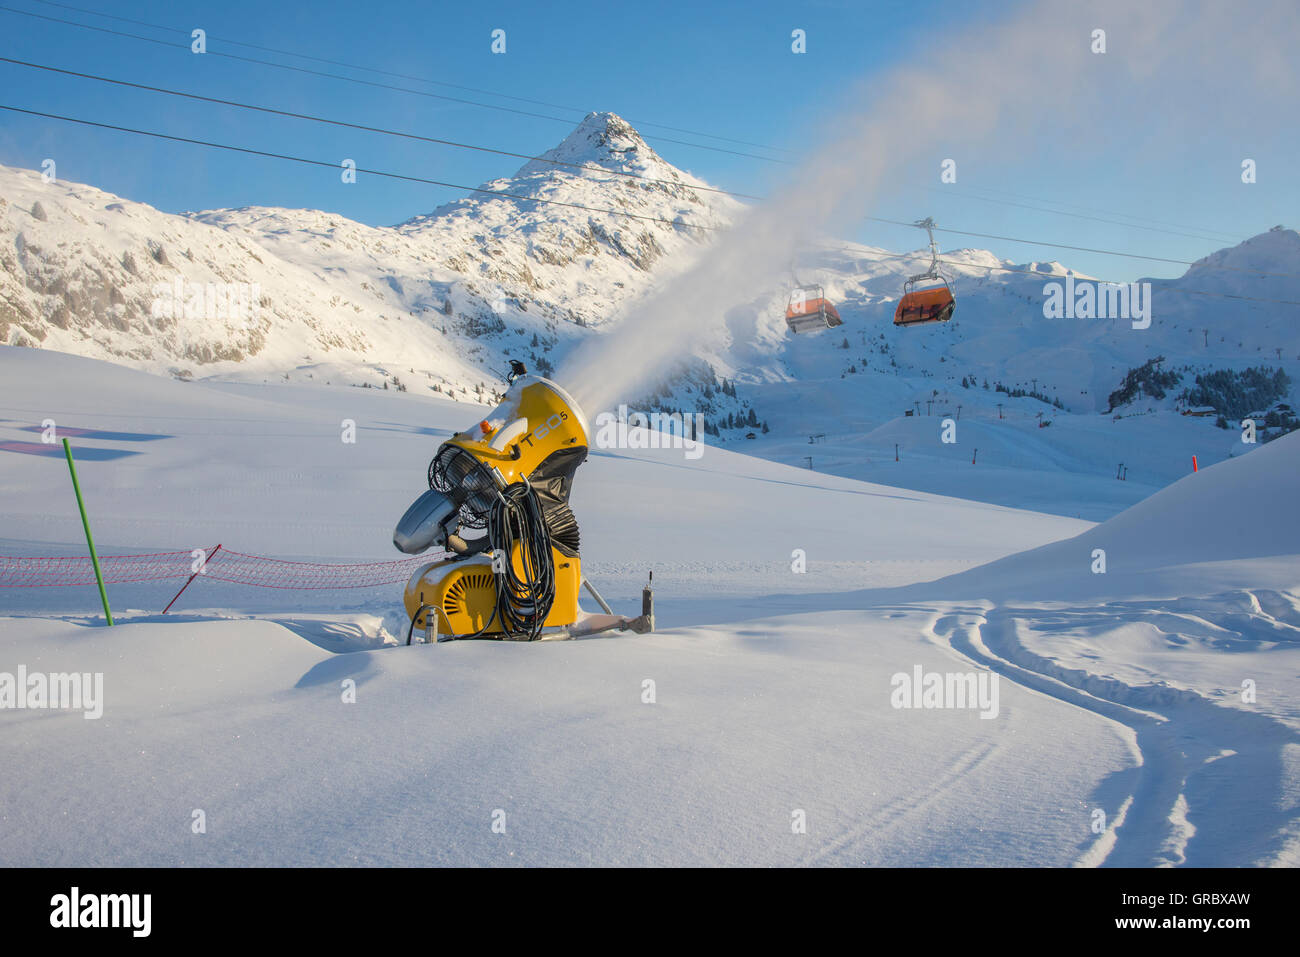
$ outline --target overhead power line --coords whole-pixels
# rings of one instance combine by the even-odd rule
[[[135,83],[42,65],[14,59],[0,57],[0,59],[18,65],[52,71],[99,81],[138,88],[144,90],[274,114],[303,119],[311,121],[428,142],[452,147],[521,158],[575,168],[599,169],[603,168],[550,160],[529,154],[486,147],[438,138],[368,126],[250,104],[245,104],[219,98],[202,96],[164,88]],[[361,79],[299,68],[282,64],[213,51],[209,51],[211,55],[285,69],[388,89],[463,103],[467,105],[478,106],[572,124],[571,120],[502,107],[491,104],[482,104],[415,90],[367,81]],[[326,63],[330,63],[392,76],[413,79],[438,85],[442,85],[521,101],[553,106],[557,105],[468,87],[394,73],[323,58],[252,44],[225,38],[222,42]],[[978,196],[966,193],[967,197],[987,202],[1090,220],[1132,228],[1137,228],[1183,236],[1211,242],[1224,241],[1208,236],[1197,236],[1184,232],[1176,232],[1151,226],[1123,222],[1092,216]],[[153,43],[177,49],[189,49],[188,44],[178,44],[90,25],[15,9],[0,5],[0,10],[95,31]],[[1155,257],[1028,240],[1021,240],[976,233],[963,233],[957,230],[945,229],[943,231],[983,238],[1005,239],[1032,245],[1048,246],[1095,253],[1187,265],[1197,265],[1191,261]],[[173,28],[125,17],[95,11],[66,4],[56,3],[51,0],[34,0],[45,5],[89,14],[123,22],[127,22],[173,33],[184,32]],[[695,189],[746,199],[760,200],[764,197],[714,187],[694,186]],[[661,183],[670,183],[627,171],[603,170],[611,174]],[[718,149],[706,145],[668,139],[663,141],[707,149]],[[722,139],[728,139],[710,134],[673,127],[661,127]],[[1249,270],[1203,264],[1209,268],[1223,269],[1253,273]],[[755,158],[778,162],[786,162],[769,157],[755,156]],[[989,188],[980,187],[991,192],[1001,192],[1007,195],[1019,195]],[[1050,200],[1041,200],[1056,205],[1070,205]],[[1236,237],[1227,237],[1230,242],[1240,242]],[[1140,219],[1126,214],[1116,214],[1132,219]],[[1159,223],[1159,220],[1143,220],[1148,223]],[[740,153],[738,155],[751,156],[755,154]],[[1190,229],[1201,229],[1201,227],[1183,227]],[[1263,275],[1293,275],[1289,274],[1268,274]],[[564,109],[577,109],[568,107],[556,107]],[[1202,232],[1215,232],[1202,229]]]
[[[609,208],[595,207],[577,203],[545,199],[497,190],[468,186],[422,177],[366,168],[358,166],[356,172],[399,180],[438,186],[513,199],[520,201],[573,208],[678,227],[712,231],[717,231],[721,228],[677,220],[671,220]],[[0,109],[87,126],[252,155],[260,156],[337,170],[341,169],[337,162],[312,159],[285,154],[116,125],[0,104]]]
[[[706,186],[697,186],[648,176],[629,171],[615,170],[588,164],[572,163],[521,153],[333,119],[329,118],[143,84],[1,56],[0,61],[26,67],[140,90],[341,127],[435,144],[517,158],[570,168],[601,172],[668,186],[679,186],[761,202],[765,197]],[[1192,261],[973,232],[935,226],[938,231],[961,235],[1138,259],[1190,266],[1197,264]],[[1265,272],[1235,267],[1203,264],[1204,267],[1267,276],[1300,278],[1298,274]],[[867,216],[870,221],[912,227],[914,223]]]
[[[495,104],[486,103],[390,84],[224,52],[210,50],[203,55],[268,66],[277,69],[339,80],[347,82],[502,112],[559,122],[572,127],[574,120]],[[96,26],[4,6],[0,6],[0,11],[68,25],[105,34],[129,38],[173,49],[190,50],[189,45]],[[756,159],[786,165],[789,161],[731,149],[659,136],[654,136],[655,140],[716,152]]]
[[[357,167],[356,172],[410,182],[415,182],[529,202],[579,209],[643,221],[655,222],[672,226],[718,232],[719,227],[690,223],[683,220],[671,220],[609,208],[528,196],[501,190],[494,190],[380,170]],[[294,162],[337,170],[338,163],[179,136],[0,104],[0,108],[8,111],[81,125],[235,152]],[[1075,250],[1121,257],[1196,266],[1194,262],[1021,238],[971,232],[935,226],[936,231],[1033,245]],[[1265,276],[1296,277],[1296,274],[1263,272],[1232,267],[1202,264],[1206,267]],[[914,227],[914,223],[877,217],[865,217],[870,221],[899,226]],[[1200,294],[1250,300],[1251,298],[1222,293],[1205,292]],[[1275,302],[1291,305],[1300,304],[1285,300],[1259,298],[1252,301]]]
[[[1099,209],[1093,206],[1084,206],[1060,201],[1027,196],[1008,191],[985,186],[976,186],[975,189],[1037,203],[1046,203],[1071,209],[1093,212],[1103,212],[1111,215],[1153,224],[1204,233],[1234,242],[1240,242],[1239,238],[1224,232],[1203,227],[1133,216],[1126,213],[1121,213],[1110,210]]]
[[[398,180],[439,186],[530,202],[578,209],[637,220],[713,232],[722,231],[721,227],[690,223],[682,220],[670,220],[626,211],[555,200],[542,199],[504,191],[473,187],[420,177],[358,167],[357,172]],[[2,110],[93,127],[178,142],[337,170],[339,166],[334,162],[301,157],[121,126],[0,104]],[[1300,306],[1300,302],[1169,287],[1168,291],[1248,301]],[[1028,269],[960,263],[941,259],[944,264],[1033,275]],[[916,258],[916,253],[876,257],[881,260]],[[897,225],[914,225],[898,221],[872,218],[876,221]],[[1027,240],[1013,240],[1020,242],[1031,242]]]
[[[721,231],[721,227],[690,223],[680,219],[672,220],[604,207],[595,207],[578,203],[544,199],[503,191],[470,186],[386,171],[357,167],[356,172],[398,180],[438,186],[546,205],[573,208],[636,220],[712,232]],[[139,129],[0,104],[2,110],[81,125],[275,159],[336,170],[340,167],[335,162],[308,158]],[[1182,261],[1107,250],[1096,250],[1012,237],[1000,237],[935,227],[941,231],[1023,243],[1089,251],[1124,257],[1146,259],[1177,263]],[[1183,293],[1249,301],[1296,305],[1300,302],[1195,290],[1171,289]],[[948,264],[1029,274],[1030,270],[956,263],[950,260],[939,260]],[[914,223],[867,216],[870,221],[912,227]],[[1289,276],[1293,274],[1256,273],[1260,275]],[[912,254],[904,254],[893,258],[905,258]],[[1210,267],[1228,269],[1235,267]]]
[[[1065,278],[1057,274],[1045,274],[1026,267],[1000,266],[962,262],[939,257],[937,263],[965,268],[1016,274],[1049,280]],[[1272,298],[1243,296],[1235,294],[1197,290],[1185,289],[1178,287],[1162,287],[1161,292],[1168,292],[1264,303],[1300,306],[1300,301],[1295,301]],[[926,263],[930,262],[930,253],[926,251],[881,255],[865,253],[865,257],[877,262],[904,260],[911,260]],[[1094,277],[1092,281],[1114,285],[1120,285],[1120,283]]]
[[[1179,287],[1162,287],[1160,291],[1254,302],[1300,306],[1300,300],[1296,301],[1262,297],[1253,297],[1234,294],[1201,290],[1184,289]],[[1041,277],[1045,279],[1058,279],[1064,278],[1054,274],[1043,274],[1027,268],[995,266],[957,262],[940,258],[938,262],[953,265],[960,265],[966,267]],[[1122,284],[1097,278],[1095,281],[1115,285]],[[925,258],[918,255],[912,258]]]
[[[543,100],[536,100],[523,96],[515,96],[492,90],[483,90],[479,87],[465,86],[427,77],[420,77],[407,73],[395,73],[391,70],[382,70],[372,66],[366,66],[341,60],[332,60],[328,57],[314,56],[309,53],[301,53],[286,49],[279,49],[224,36],[209,34],[208,39],[218,40],[231,46],[258,49],[265,53],[278,53],[282,56],[289,56],[333,66],[344,66],[351,70],[358,70],[396,79],[409,79],[418,83],[427,83],[431,86],[440,86],[486,96],[499,96],[500,99],[532,104],[536,107],[547,107],[585,114],[591,112],[586,109]],[[692,130],[679,126],[669,126],[641,120],[629,120],[633,125],[688,134],[694,137],[704,137],[721,140],[725,143],[735,143],[739,146],[748,146],[785,153],[791,152],[787,147],[769,146],[765,143],[754,143],[747,139],[738,139],[700,130]],[[66,4],[53,3],[53,0],[33,0],[45,7],[55,7],[123,23],[133,23],[137,26],[146,26],[152,29],[188,35],[188,31],[132,18]]]
[[[439,145],[529,160],[551,165],[611,174],[669,186],[684,186],[692,189],[757,200],[762,197],[725,190],[718,188],[662,179],[630,171],[616,170],[590,164],[574,163],[521,153],[338,120],[307,114],[143,84],[76,71],[0,56],[0,61],[22,66],[100,82],[199,101],[374,133],[399,137]]]
[[[1052,209],[1043,206],[992,198],[954,189],[950,186],[922,187],[931,193],[955,195],[960,198],[972,199],[988,203],[1038,211],[1056,215],[1142,230],[1186,237],[1206,242],[1223,242],[1223,238],[1207,235],[1200,235],[1180,230],[1174,230],[1155,225],[1145,225],[1100,217],[1083,213]],[[1241,237],[1228,237],[1228,241],[1236,243],[1241,242]],[[1199,227],[1186,227],[1190,229],[1199,229]],[[1152,220],[1147,222],[1156,223]]]
[[[1045,241],[959,230],[947,227],[934,226],[935,231],[971,237],[1021,243],[1027,245],[1063,249],[1126,258],[1245,273],[1252,275],[1282,278],[1300,278],[1300,274],[1292,273],[1278,273],[1252,269],[1214,264],[1090,247],[1086,247]],[[868,216],[867,220],[892,225],[914,227],[915,223]]]
[[[582,108],[508,94],[407,74],[252,43],[209,34],[209,38],[236,46],[293,57],[310,61],[349,68],[400,79],[408,80],[526,103],[585,114],[590,111]],[[190,31],[48,0],[33,0],[40,4],[168,32],[188,35]],[[636,126],[663,129],[762,149],[790,153],[790,149],[723,136],[719,134],[638,120],[628,119]]]

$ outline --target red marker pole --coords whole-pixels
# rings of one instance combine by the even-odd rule
[[[1194,473],[1198,471],[1197,456],[1193,454],[1192,458],[1193,464],[1193,471]]]
[[[198,575],[204,572],[207,564],[222,546],[219,542],[211,552],[205,556],[204,563],[199,570],[193,573],[182,587],[163,610],[162,614],[166,614],[172,606]]]

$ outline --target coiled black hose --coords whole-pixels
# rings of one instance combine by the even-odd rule
[[[526,637],[530,642],[539,638],[555,599],[555,570],[551,539],[540,501],[534,489],[526,481],[511,485],[501,492],[489,515],[488,535],[491,546],[498,556],[494,567],[497,596],[496,610],[503,632],[514,637]],[[516,571],[512,558],[518,543],[522,574]]]
[[[492,614],[485,625],[473,635],[455,636],[455,640],[501,640],[505,638],[537,640],[540,636],[555,599],[555,570],[551,537],[538,494],[525,480],[509,486],[499,493],[487,515],[487,535],[489,546],[495,554],[493,566],[496,600]],[[411,643],[415,621],[422,613],[435,611],[435,606],[422,605],[408,628],[407,645]],[[522,574],[516,571],[512,557],[518,544]],[[488,634],[494,623],[500,621],[501,634]]]

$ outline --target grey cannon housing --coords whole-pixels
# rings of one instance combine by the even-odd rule
[[[444,525],[458,514],[459,506],[440,490],[430,489],[419,496],[401,517],[394,530],[393,543],[398,550],[407,554],[418,554],[435,545],[446,546],[448,533]]]

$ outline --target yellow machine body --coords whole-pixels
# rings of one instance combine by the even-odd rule
[[[487,465],[498,469],[506,485],[514,484],[528,475],[552,453],[566,448],[588,446],[588,427],[580,407],[556,383],[534,376],[526,376],[516,381],[501,404],[476,426],[449,439],[446,444],[459,446]]]
[[[555,383],[533,375],[516,379],[501,404],[476,425],[443,443],[461,448],[493,471],[502,487],[525,481],[549,456],[567,449],[581,450],[584,458],[588,442],[588,424],[579,406]],[[419,568],[407,583],[403,603],[416,631],[441,637],[504,635],[503,622],[492,618],[497,605],[496,580],[493,570],[494,551],[446,559]],[[578,599],[583,582],[580,557],[551,546],[554,563],[554,599],[543,626],[562,635],[581,616]],[[516,573],[523,577],[523,549],[516,544],[510,557]]]
[[[444,637],[481,634],[486,636],[503,634],[500,621],[491,622],[497,598],[491,555],[485,554],[466,559],[439,561],[420,568],[412,575],[405,590],[404,605],[416,631]],[[581,558],[566,556],[552,548],[555,565],[555,597],[545,623],[546,628],[561,631],[574,624],[579,616],[579,593],[582,583]],[[519,550],[515,548],[514,559],[516,570],[522,573]]]

